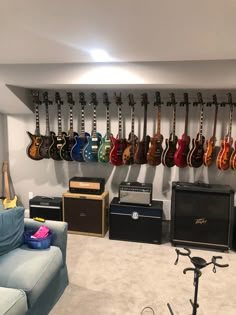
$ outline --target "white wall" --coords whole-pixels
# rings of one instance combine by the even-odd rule
[[[203,166],[198,169],[187,168],[181,169],[174,167],[170,169],[166,168],[161,165],[154,167],[147,165],[139,165],[115,167],[109,164],[91,163],[83,163],[47,160],[34,161],[27,157],[26,148],[30,141],[25,131],[35,132],[35,121],[34,114],[28,115],[7,115],[7,122],[9,153],[10,170],[15,192],[25,207],[28,208],[28,195],[31,191],[34,195],[55,196],[61,196],[68,188],[69,179],[74,176],[89,176],[104,177],[106,181],[106,188],[110,194],[110,200],[118,194],[119,183],[124,180],[146,182],[153,182],[153,199],[164,200],[166,218],[170,217],[169,209],[171,194],[171,185],[172,181],[180,180],[189,182],[200,181],[207,183],[229,184],[236,190],[235,172],[231,170],[221,171],[214,165],[208,168]],[[136,103],[135,133],[142,138],[142,121],[143,109],[140,104],[141,90],[122,90],[123,100],[123,113],[126,138],[130,130],[130,109],[127,102],[127,94],[133,91]],[[97,128],[103,135],[105,131],[105,108],[102,102],[102,95],[104,91],[108,92],[112,101],[113,91],[105,88],[101,90],[96,90],[99,102],[97,113]],[[145,90],[148,92],[150,104],[148,108],[148,135],[153,135],[156,129],[156,110],[153,106],[155,90]],[[217,145],[220,146],[220,141],[227,131],[228,108],[220,108],[217,126]],[[169,137],[172,109],[164,105],[162,111],[161,131],[165,138]],[[207,139],[212,135],[214,107],[205,108],[203,132]],[[189,116],[189,135],[194,138],[198,131],[199,109],[191,106]],[[177,115],[176,133],[180,138],[184,129],[184,108],[178,106]],[[112,102],[111,111],[112,132],[116,135],[118,126],[117,121],[117,106]],[[164,101],[168,100],[169,92],[176,92],[176,101],[183,101],[183,91],[177,90],[160,90]],[[50,119],[51,129],[57,132],[56,108],[54,104],[50,109]],[[92,110],[91,106],[86,106],[86,130],[91,133],[92,119]],[[63,129],[68,131],[68,106],[63,105]],[[41,133],[45,132],[44,106],[40,110],[40,121]],[[74,127],[78,129],[79,106],[74,106]],[[215,90],[220,102],[226,99],[226,91]],[[203,91],[203,100],[210,100],[214,91]],[[189,90],[190,101],[196,101],[196,91]],[[235,123],[232,132],[234,137],[236,133]],[[87,100],[91,91],[85,91]],[[78,90],[74,92],[76,100],[78,97]],[[62,96],[65,96],[65,91],[62,91]]]

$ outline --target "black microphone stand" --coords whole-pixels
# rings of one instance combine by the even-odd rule
[[[176,249],[177,257],[175,263],[176,266],[177,264],[179,259],[179,255],[188,256],[191,262],[194,266],[194,268],[185,268],[183,271],[184,274],[189,271],[193,271],[194,273],[194,279],[193,284],[195,288],[194,293],[194,298],[193,302],[190,298],[190,302],[192,306],[192,315],[197,315],[197,309],[199,308],[198,299],[198,293],[199,279],[202,274],[203,273],[199,270],[211,264],[213,264],[213,272],[216,273],[216,266],[219,267],[226,267],[230,266],[227,264],[220,264],[215,261],[218,259],[222,259],[222,256],[213,256],[210,262],[206,262],[204,258],[198,257],[190,257],[191,253],[190,249],[186,248],[183,249],[187,252],[182,252],[178,249]],[[169,303],[167,303],[167,306],[169,310],[171,315],[175,315]]]

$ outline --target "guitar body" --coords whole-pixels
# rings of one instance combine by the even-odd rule
[[[234,149],[231,155],[230,160],[230,165],[231,169],[236,170],[236,140],[234,143]]]
[[[123,164],[123,153],[127,145],[127,143],[126,139],[120,138],[118,138],[118,135],[115,139],[112,135],[111,139],[113,144],[113,146],[111,150],[109,155],[109,159],[110,163],[111,163],[116,166],[119,166]]]
[[[101,141],[101,137],[102,138],[100,133],[96,133],[96,137],[91,136],[87,138],[87,142],[88,141],[83,150],[83,155],[84,161],[89,162],[97,162],[98,160],[98,149],[100,145]]]
[[[162,143],[163,141],[163,137],[161,134],[157,134],[150,140],[151,144],[151,145],[148,151],[147,156],[147,161],[149,165],[155,166],[159,165],[161,163],[161,159],[163,151]]]
[[[42,158],[39,154],[39,146],[42,141],[42,140],[41,136],[31,134],[28,130],[27,133],[29,136],[31,140],[31,142],[28,146],[26,150],[28,157],[34,160],[41,160]]]
[[[147,162],[147,154],[149,147],[150,140],[150,136],[146,136],[145,139],[139,142],[138,143],[136,151],[134,157],[134,162],[137,164],[146,164]]]
[[[98,151],[98,161],[104,163],[108,163],[109,161],[109,155],[113,145],[112,142],[111,137],[112,137],[111,133],[108,137],[107,133],[102,139],[101,144]]]
[[[183,134],[181,139],[178,140],[178,147],[174,155],[174,157],[175,165],[181,168],[183,168],[187,166],[187,156],[189,151],[190,137],[188,136],[184,137],[186,136]]]
[[[200,141],[199,134],[198,134],[196,138],[192,140],[192,147],[188,154],[187,158],[187,162],[189,166],[196,168],[200,167],[203,163],[204,147],[204,145],[205,139],[203,135]]]
[[[215,141],[216,141],[215,137],[211,137],[210,139],[206,141],[206,149],[203,156],[203,162],[205,166],[209,166],[212,165],[214,155],[215,147]]]
[[[221,170],[227,170],[230,166],[230,158],[233,151],[232,144],[233,141],[232,138],[230,140],[226,140],[222,141],[221,146],[221,148],[218,154],[216,163],[217,163],[218,168]]]
[[[50,158],[50,153],[49,151],[51,146],[53,142],[53,137],[55,134],[54,132],[50,132],[50,136],[42,136],[42,140],[39,146],[39,155],[43,158]]]
[[[72,159],[79,162],[84,162],[83,151],[83,149],[88,142],[88,137],[90,137],[89,133],[86,132],[84,135],[84,137],[80,136],[75,136],[75,143],[73,147],[72,146],[71,155]]]
[[[4,209],[9,209],[17,207],[17,196],[13,196],[15,197],[13,199],[9,199],[9,201],[6,197],[3,201],[3,203]]]
[[[64,136],[66,136],[66,133],[64,132],[63,131],[62,136],[59,136],[53,135],[52,138],[53,139],[52,144],[50,147],[49,152],[50,158],[52,158],[54,160],[62,160],[62,158],[60,154],[61,148],[64,143]]]
[[[134,164],[134,157],[137,147],[137,141],[138,139],[136,135],[133,135],[133,139],[131,139],[131,132],[128,139],[126,148],[124,150],[122,158],[123,160],[123,164],[128,165],[130,165]]]
[[[177,135],[176,137],[175,135],[174,140],[171,140],[171,136],[169,139],[166,139],[166,147],[163,152],[162,157],[162,164],[165,166],[169,167],[173,167],[175,164],[174,157],[175,151],[176,153],[176,148],[178,141]]]
[[[73,161],[73,160],[71,156],[71,151],[75,143],[75,136],[79,135],[75,132],[73,132],[73,137],[72,135],[68,135],[63,137],[64,138],[64,142],[61,148],[60,153],[62,159],[68,161]]]

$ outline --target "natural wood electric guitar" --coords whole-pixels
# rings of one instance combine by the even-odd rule
[[[9,162],[5,161],[3,163],[3,172],[4,184],[5,198],[3,199],[3,203],[4,209],[15,208],[17,205],[17,196],[13,196],[15,197],[12,199],[11,198],[10,193],[9,176],[8,163]]]
[[[213,162],[215,152],[216,134],[216,129],[218,110],[218,104],[216,95],[213,95],[213,102],[211,103],[208,103],[208,105],[212,105],[213,104],[215,107],[214,124],[213,129],[213,133],[212,137],[208,140],[206,142],[206,148],[204,153],[203,158],[204,165],[209,167]]]
[[[204,105],[201,93],[199,93],[197,94],[198,98],[198,102],[194,102],[194,105],[200,105],[200,124],[199,131],[195,139],[192,139],[192,147],[188,154],[187,158],[187,162],[189,166],[196,168],[200,167],[203,163],[204,147],[205,138],[202,133],[203,127],[203,113]]]
[[[190,137],[187,135],[188,129],[188,118],[189,108],[188,93],[184,93],[184,101],[180,103],[180,105],[185,106],[186,110],[185,117],[185,129],[181,139],[178,140],[178,147],[175,153],[174,158],[176,166],[183,168],[187,166],[187,157],[189,150]]]
[[[172,106],[173,110],[172,127],[171,133],[170,134],[169,139],[166,139],[165,144],[166,142],[166,146],[163,152],[162,157],[162,163],[163,165],[169,167],[173,167],[175,164],[174,157],[175,151],[176,153],[176,148],[178,140],[178,139],[175,133],[176,119],[176,104],[175,97],[174,93],[171,93],[170,96],[170,101],[168,102],[167,103],[168,106]]]
[[[161,162],[161,161],[163,150],[162,144],[163,140],[163,136],[161,133],[161,107],[162,103],[161,101],[160,92],[156,92],[156,100],[154,104],[154,106],[157,106],[158,108],[157,119],[157,131],[155,135],[150,139],[151,144],[147,154],[147,160],[148,164],[153,165],[151,166],[156,166],[162,163]]]
[[[229,123],[228,132],[225,137],[224,140],[221,141],[221,148],[217,156],[217,160],[216,163],[219,169],[222,170],[227,170],[230,166],[230,160],[233,149],[232,145],[233,143],[233,139],[231,135],[232,127],[232,122],[233,108],[234,104],[232,102],[232,97],[231,93],[228,93],[228,104],[230,108],[229,119]]]
[[[134,155],[136,151],[137,147],[137,137],[134,133],[134,116],[135,104],[133,96],[133,94],[129,94],[129,104],[131,108],[131,131],[128,138],[127,145],[123,153],[123,163],[126,165],[130,165],[134,164]]]
[[[39,154],[39,145],[41,144],[42,140],[41,134],[40,133],[39,114],[39,106],[41,103],[40,99],[39,98],[39,91],[33,91],[32,96],[33,94],[33,101],[35,109],[35,113],[36,125],[35,133],[33,134],[28,131],[27,132],[31,140],[31,142],[28,146],[26,150],[28,157],[34,160],[41,160],[42,158]]]

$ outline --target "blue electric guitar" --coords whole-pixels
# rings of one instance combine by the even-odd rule
[[[106,107],[106,133],[104,137],[102,138],[102,142],[99,148],[98,155],[98,159],[100,162],[107,163],[109,162],[109,155],[112,147],[112,143],[111,138],[112,135],[110,131],[110,126],[109,107],[110,103],[108,98],[108,94],[106,93],[104,93],[103,97],[103,101]]]
[[[71,155],[72,159],[79,162],[83,162],[85,161],[83,155],[83,149],[88,142],[89,133],[85,132],[85,119],[84,110],[86,103],[84,92],[80,92],[79,97],[79,101],[81,105],[81,119],[80,124],[81,128],[79,134],[79,136],[75,136],[75,143],[73,147],[72,146]]]
[[[71,156],[71,151],[75,143],[75,136],[79,135],[77,134],[79,133],[74,132],[73,127],[73,107],[75,103],[71,92],[68,92],[67,95],[67,101],[69,105],[70,111],[70,128],[68,132],[68,134],[63,136],[64,142],[61,148],[60,153],[62,159],[68,161],[73,161],[72,157]]]
[[[101,134],[97,132],[96,113],[96,108],[98,103],[96,98],[96,94],[93,92],[91,95],[91,99],[92,97],[90,104],[94,105],[93,106],[93,126],[91,134],[91,136],[87,138],[88,142],[85,146],[83,150],[83,156],[85,161],[88,162],[97,162],[98,160],[98,150],[101,143]]]

